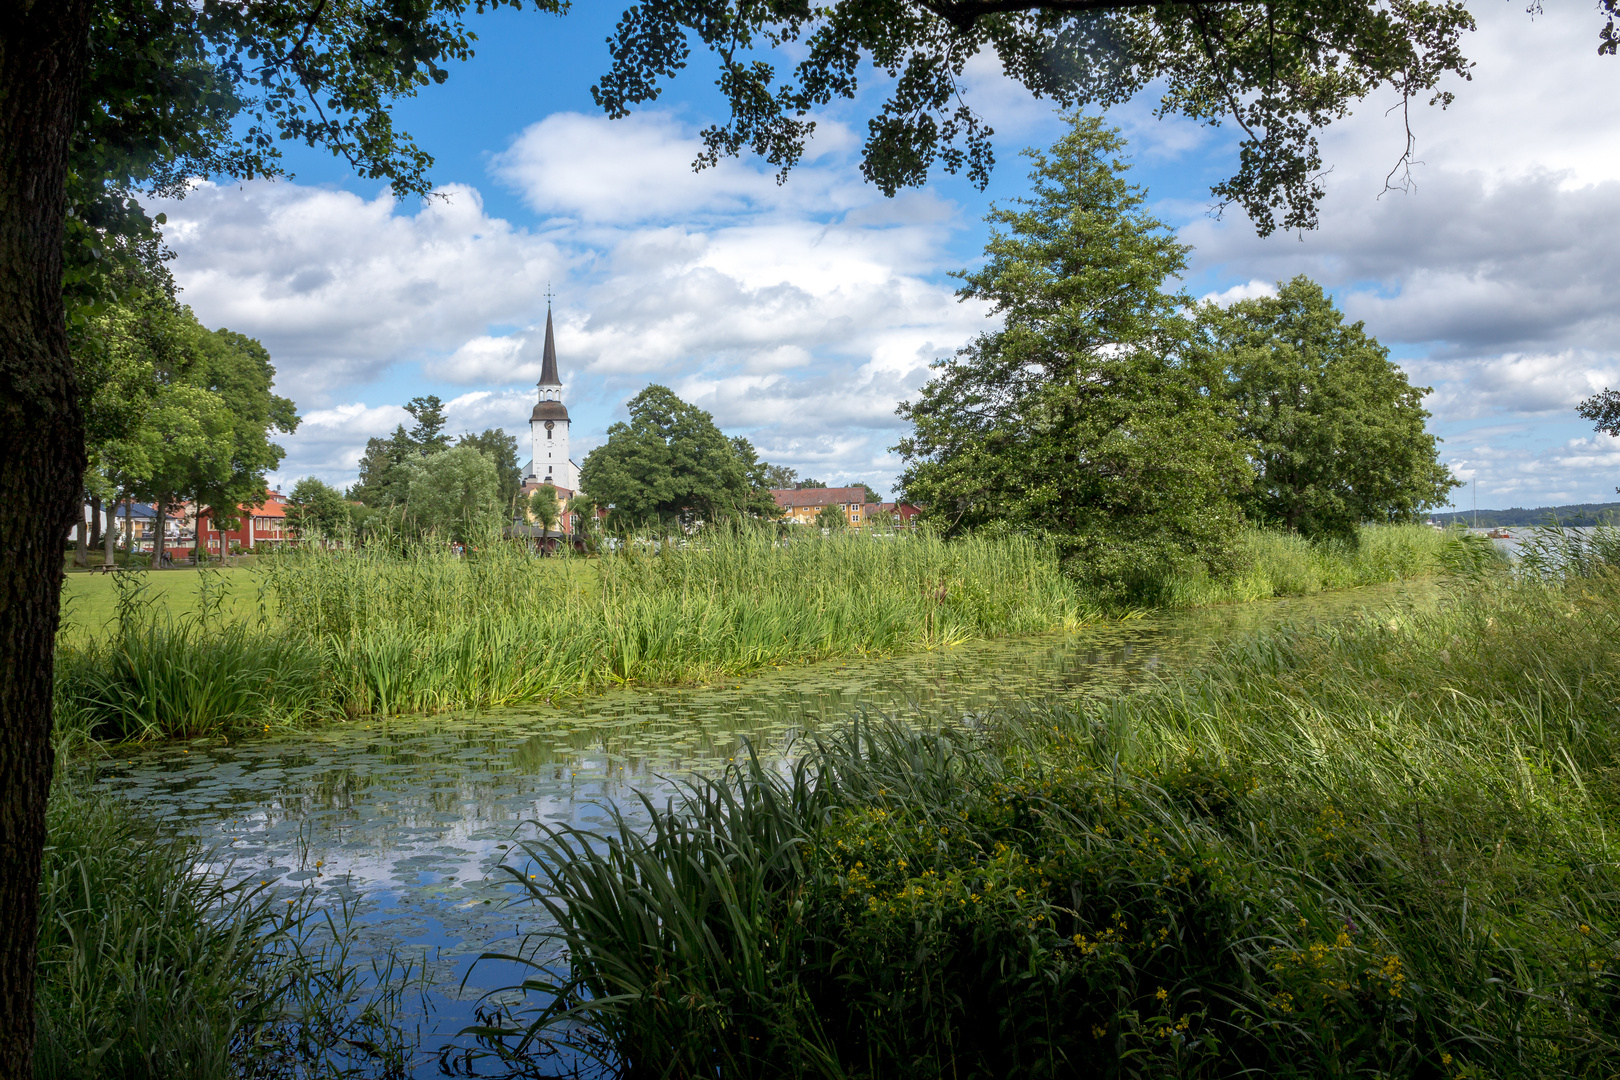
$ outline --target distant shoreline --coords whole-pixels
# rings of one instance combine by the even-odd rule
[[[1620,501],[1591,504],[1575,504],[1531,508],[1487,509],[1482,508],[1477,511],[1477,523],[1480,528],[1491,527],[1536,526],[1548,524],[1549,517],[1564,525],[1603,523],[1611,514],[1620,520]],[[1430,514],[1429,519],[1444,525],[1459,523],[1470,526],[1474,525],[1476,513],[1473,509]]]

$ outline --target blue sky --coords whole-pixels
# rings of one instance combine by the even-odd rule
[[[693,175],[698,129],[724,115],[703,56],[652,106],[623,121],[606,121],[589,98],[619,6],[581,3],[566,17],[506,13],[475,19],[479,55],[398,112],[401,122],[435,157],[441,200],[401,203],[323,153],[288,151],[295,180],[197,188],[168,211],[176,277],[201,320],[263,339],[305,419],[274,482],[310,475],[347,485],[367,437],[391,431],[409,397],[438,393],[456,430],[498,427],[526,436],[548,288],[555,292],[559,354],[579,461],[646,383],[661,381],[712,412],[727,433],[748,435],[767,459],[829,481],[860,480],[886,492],[899,464],[886,450],[900,434],[893,407],[926,379],[928,361],[951,353],[985,325],[983,309],[956,302],[948,273],[978,258],[988,204],[1023,193],[1027,169],[1017,150],[1053,141],[1060,121],[982,58],[970,66],[963,96],[995,126],[998,165],[987,193],[945,175],[891,201],[859,179],[858,145],[883,84],[825,113],[807,159],[781,187],[760,163],[746,159]],[[1450,111],[1418,110],[1416,189],[1387,194],[1382,182],[1404,138],[1386,100],[1372,99],[1323,137],[1330,187],[1318,232],[1260,239],[1240,213],[1211,218],[1208,185],[1233,169],[1234,143],[1226,131],[1152,119],[1150,98],[1111,114],[1131,140],[1136,170],[1158,213],[1196,247],[1185,284],[1195,295],[1239,298],[1300,272],[1318,278],[1426,386],[1446,461],[1478,486],[1481,507],[1609,499],[1620,478],[1620,451],[1572,415],[1577,400],[1619,380],[1613,232],[1620,195],[1620,123],[1604,105],[1620,88],[1620,60],[1595,56],[1595,16],[1583,7],[1531,19],[1516,1],[1472,3],[1482,28],[1468,43],[1477,68]]]

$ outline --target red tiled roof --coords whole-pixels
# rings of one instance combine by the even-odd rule
[[[866,494],[864,489],[859,487],[832,488],[772,489],[771,494],[779,507],[786,509],[820,507],[832,505],[837,506],[852,504],[859,506],[865,503]]]
[[[286,497],[276,490],[271,490],[264,501],[256,505],[245,505],[239,508],[236,517],[257,517],[284,518],[286,513]],[[209,519],[209,527],[213,528],[214,508],[205,506],[200,512],[200,516]]]

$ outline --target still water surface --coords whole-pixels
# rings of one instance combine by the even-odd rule
[[[591,826],[607,822],[602,803],[613,803],[631,817],[642,816],[636,790],[663,801],[674,779],[723,766],[748,739],[764,756],[781,755],[795,737],[866,711],[952,717],[1024,698],[1119,694],[1159,675],[1183,671],[1216,646],[1272,626],[1337,618],[1369,608],[1432,603],[1440,587],[1425,583],[1371,588],[1104,624],[1070,633],[965,645],[917,655],[781,669],[722,686],[662,690],[626,689],[546,707],[334,724],[280,738],[229,745],[195,743],[129,751],[97,765],[99,784],[136,802],[174,831],[199,836],[235,879],[264,881],[284,897],[313,892],[319,903],[348,902],[356,913],[361,953],[403,952],[424,961],[442,988],[423,1037],[430,1049],[471,1020],[469,998],[514,980],[514,970],[487,962],[472,969],[465,994],[456,990],[478,953],[513,949],[516,938],[540,926],[510,875],[498,869],[528,820]],[[436,1072],[425,1057],[421,1076]]]

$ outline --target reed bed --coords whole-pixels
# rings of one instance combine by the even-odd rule
[[[768,667],[830,658],[874,656],[1070,626],[1098,616],[1060,572],[1051,551],[1025,538],[949,542],[927,535],[884,540],[861,535],[782,542],[766,531],[711,533],[691,542],[631,541],[619,555],[583,563],[590,577],[582,582],[579,561],[535,559],[510,546],[497,546],[465,560],[437,552],[291,552],[264,569],[285,633],[319,644],[337,703],[349,713],[390,713],[522,703],[629,683],[664,685],[718,681]]]
[[[926,532],[885,536],[860,533],[781,538],[772,530],[718,530],[690,538],[638,537],[601,559],[537,558],[516,545],[493,542],[462,558],[443,545],[289,550],[264,559],[255,570],[255,616],[241,617],[246,590],[207,571],[198,574],[196,601],[176,607],[172,590],[160,598],[137,571],[117,575],[116,618],[98,634],[63,642],[58,662],[57,729],[62,740],[233,737],[325,718],[525,704],[625,685],[711,684],[772,667],[927,650],[974,640],[1066,629],[1127,612],[1103,604],[1062,573],[1052,547],[1025,536],[973,536],[947,541]],[[1444,541],[1435,530],[1392,527],[1364,529],[1359,546],[1323,546],[1257,532],[1244,538],[1245,575],[1230,582],[1172,581],[1156,592],[1155,603],[1180,605],[1303,593],[1433,573]]]
[[[1183,608],[1293,596],[1420,578],[1444,571],[1448,552],[1457,545],[1456,535],[1419,524],[1361,526],[1354,542],[1336,539],[1311,542],[1295,534],[1272,530],[1246,529],[1239,538],[1239,571],[1224,579],[1200,575],[1178,575],[1148,586],[1141,602],[1153,607]]]
[[[1610,1077],[1620,1047],[1620,735],[1613,715],[1620,688],[1620,574],[1570,562],[1551,582],[1481,572],[1437,610],[1385,612],[1312,632],[1281,631],[1230,647],[1201,670],[1114,701],[1040,704],[992,716],[858,724],[783,771],[746,763],[655,812],[653,829],[591,832],[543,824],[511,870],[561,928],[515,956],[537,1011],[482,1035],[496,1051],[520,1060],[541,1044],[565,1045],[610,1075],[745,1077],[1187,1076]]]

